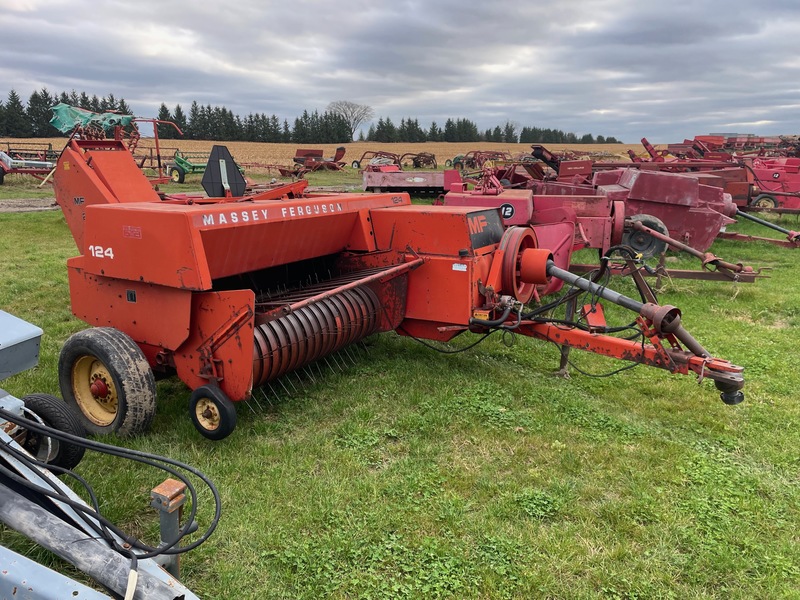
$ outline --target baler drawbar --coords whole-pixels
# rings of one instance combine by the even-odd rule
[[[406,193],[307,193],[305,180],[246,194],[244,182],[226,148],[215,145],[202,181],[209,197],[160,194],[153,189],[120,142],[71,140],[61,155],[54,178],[57,197],[80,253],[67,261],[73,314],[93,326],[67,339],[58,362],[62,395],[79,409],[89,432],[134,434],[147,428],[155,412],[155,373],[161,376],[176,374],[192,391],[188,410],[196,428],[209,439],[224,439],[236,426],[236,403],[249,399],[254,389],[379,332],[395,331],[402,335],[445,342],[464,332],[486,333],[500,329],[553,342],[563,348],[573,347],[714,381],[726,404],[742,401],[743,368],[712,356],[683,329],[678,308],[633,300],[559,267],[553,260],[546,225],[505,227],[498,209],[485,207],[412,205]],[[595,313],[587,322],[552,319],[546,305],[530,309],[526,305],[551,290],[554,279],[634,311],[637,339],[618,337]]]

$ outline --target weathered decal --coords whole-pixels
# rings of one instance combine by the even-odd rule
[[[223,212],[206,213],[195,216],[195,223],[204,227],[245,224],[278,219],[285,220],[310,216],[345,212],[342,204],[338,202],[317,202],[303,205],[290,205],[277,208],[256,208]]]

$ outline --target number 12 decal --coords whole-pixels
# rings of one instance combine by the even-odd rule
[[[111,247],[105,248],[103,246],[95,245],[89,245],[89,251],[92,256],[96,258],[105,258],[114,259],[114,252]]]

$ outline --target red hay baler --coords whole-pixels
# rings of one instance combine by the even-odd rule
[[[73,314],[95,327],[76,333],[64,344],[58,366],[63,397],[78,408],[89,432],[131,434],[145,430],[155,413],[155,375],[176,374],[192,391],[188,410],[197,430],[210,439],[226,438],[236,426],[236,403],[248,399],[254,389],[373,334],[393,330],[403,335],[446,342],[464,331],[484,333],[499,329],[681,373],[714,380],[726,404],[742,401],[743,369],[711,355],[682,328],[679,309],[648,300],[637,301],[558,267],[532,227],[504,227],[498,209],[411,205],[408,194],[307,194],[299,183],[248,195],[227,149],[215,146],[203,179],[209,198],[163,196],[153,190],[121,143],[72,140],[60,156],[55,175],[56,194],[80,253],[67,261]],[[601,321],[602,310],[570,324],[550,317],[549,307],[528,308],[535,291],[556,278],[574,286],[569,300],[589,291],[592,311],[599,297],[636,312],[636,336],[616,337]]]

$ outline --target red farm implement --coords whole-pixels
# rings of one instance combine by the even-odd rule
[[[345,147],[337,147],[334,157],[324,158],[324,151],[320,149],[297,149],[293,158],[293,166],[289,168],[284,167],[279,169],[281,175],[285,177],[291,177],[302,178],[306,173],[321,170],[341,170],[346,164],[342,160],[346,152]]]
[[[706,251],[715,234],[702,225],[725,223],[727,218],[715,209],[725,210],[724,206],[712,205],[701,201],[703,191],[695,180],[674,175],[650,173],[619,179],[613,188],[524,179],[522,187],[506,188],[501,181],[516,180],[517,171],[487,169],[471,190],[466,181],[455,183],[438,201],[444,205],[467,206],[490,206],[499,208],[506,226],[565,224],[574,231],[570,248],[552,248],[557,263],[569,269],[571,251],[595,247],[603,255],[623,244],[643,259],[662,254],[668,247],[691,254],[702,261],[703,271],[665,271],[662,266],[658,272],[673,277],[752,282],[761,274],[750,267],[725,261]],[[682,230],[684,240],[676,239],[658,215],[667,218],[674,230]],[[691,238],[699,239],[704,249],[698,250],[686,243]],[[671,204],[675,198],[681,198],[682,204]],[[670,215],[674,210],[679,213],[677,217]],[[705,189],[705,196],[714,192]],[[586,266],[578,266],[582,273]]]
[[[445,167],[451,167],[458,170],[479,170],[486,166],[492,166],[493,163],[500,162],[513,162],[513,157],[509,152],[501,151],[472,150],[464,154],[457,155],[452,159],[445,160]]]
[[[58,156],[58,152],[53,150],[51,144],[37,143],[13,143],[7,142],[4,150],[0,150],[0,185],[3,184],[5,176],[14,174],[29,175],[37,179],[44,180],[55,166]]]
[[[188,410],[195,427],[207,438],[220,439],[232,433],[236,423],[236,403],[249,399],[255,390],[376,333],[391,331],[407,336],[445,342],[465,332],[507,331],[571,347],[714,381],[726,404],[742,402],[743,368],[711,355],[682,327],[680,309],[658,305],[645,283],[635,279],[642,301],[609,290],[603,277],[580,277],[556,265],[552,251],[572,243],[574,232],[563,227],[504,226],[497,208],[411,205],[408,194],[310,194],[304,180],[247,196],[245,183],[225,147],[215,147],[202,181],[208,197],[197,201],[157,194],[121,143],[72,140],[61,156],[55,175],[56,195],[79,251],[67,264],[73,313],[93,327],[69,337],[62,350],[58,368],[63,396],[80,410],[84,424],[90,432],[131,434],[145,429],[155,414],[155,376],[177,375],[192,391]],[[635,314],[624,335],[601,319],[600,299]],[[558,279],[572,288],[553,305],[529,307],[531,300]],[[583,297],[592,320],[552,317],[555,306],[579,306]]]
[[[609,162],[561,161],[539,146],[533,146],[533,155],[542,159],[554,173],[544,175],[544,182],[531,185],[545,185],[554,190],[567,190],[559,193],[609,193],[616,198],[620,192],[616,184],[626,185],[643,177],[644,185],[636,186],[645,196],[637,199],[623,191],[626,202],[638,203],[646,201],[666,227],[669,235],[699,251],[705,251],[713,241],[711,231],[716,231],[716,237],[746,241],[757,240],[788,247],[800,247],[800,234],[747,214],[754,197],[758,197],[759,188],[753,183],[761,180],[749,167],[730,161],[679,159],[644,161],[627,163]],[[746,236],[725,232],[724,226],[735,221],[734,217],[747,219],[786,235],[785,240],[771,238]],[[676,175],[695,180],[700,187],[688,196],[679,196],[667,186],[658,184],[651,188],[651,182],[657,181],[655,175],[663,178]],[[768,192],[785,203],[795,194],[784,192]],[[695,187],[683,181],[674,190]],[[656,208],[653,203],[665,205]],[[793,209],[783,208],[788,213]]]

